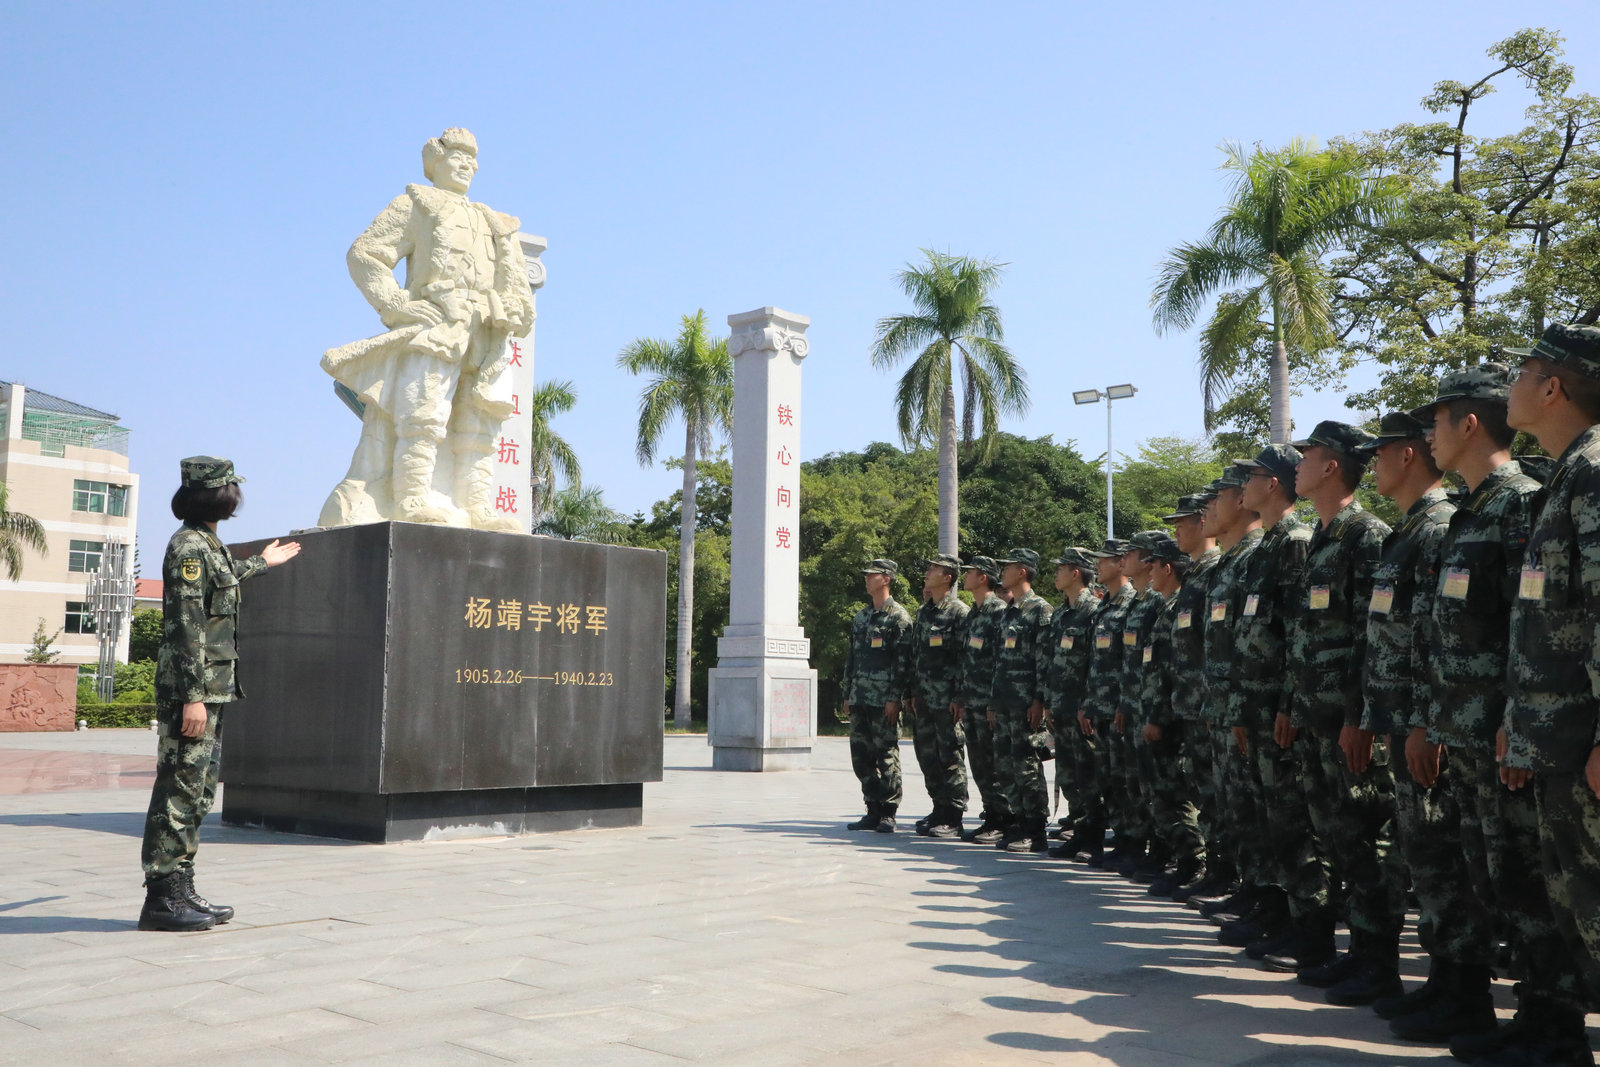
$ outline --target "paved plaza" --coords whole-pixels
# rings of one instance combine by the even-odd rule
[[[154,735],[133,730],[0,737],[0,1062],[32,1065],[182,1062],[482,1064],[504,1063],[973,1064],[1383,1064],[1452,1062],[1444,1051],[1397,1045],[1370,1011],[1329,1007],[1290,976],[1262,973],[1216,943],[1211,924],[1116,878],[1072,864],[914,836],[908,826],[926,805],[907,743],[905,831],[892,836],[845,832],[859,805],[844,738],[819,738],[813,772],[761,775],[712,772],[704,737],[668,736],[665,782],[646,786],[643,828],[375,846],[225,828],[209,820],[198,867],[202,892],[239,910],[231,925],[200,934],[138,933],[138,842],[153,769]],[[1405,966],[1413,980],[1422,964],[1409,938]]]

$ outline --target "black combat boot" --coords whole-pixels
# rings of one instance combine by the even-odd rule
[[[224,905],[214,905],[198,894],[194,884],[194,873],[192,868],[180,868],[177,873],[181,875],[184,894],[190,906],[195,910],[213,916],[217,925],[225,924],[233,918],[235,913],[232,907]]]
[[[1045,821],[1043,817],[1036,817],[1019,821],[1020,832],[1004,845],[1006,851],[1015,853],[1044,852],[1048,845],[1045,829]]]
[[[1136,884],[1150,884],[1165,874],[1170,860],[1170,849],[1159,839],[1151,842],[1146,858],[1131,871],[1128,877]]]
[[[1334,918],[1331,914],[1309,916],[1295,925],[1295,937],[1276,951],[1262,957],[1262,965],[1265,970],[1283,973],[1294,973],[1304,968],[1313,968],[1332,961],[1335,957]]]
[[[1173,899],[1197,910],[1202,904],[1214,899],[1225,898],[1237,889],[1237,875],[1232,866],[1224,861],[1219,861],[1225,864],[1220,868],[1207,865],[1203,868],[1203,876],[1197,880],[1181,887],[1173,895]]]
[[[1492,973],[1488,965],[1448,965],[1446,974],[1431,1002],[1416,1011],[1390,1020],[1390,1031],[1403,1040],[1441,1045],[1460,1037],[1492,1034],[1498,1027],[1491,988]],[[1536,1005],[1533,1014],[1539,1015]]]
[[[996,815],[990,830],[982,834],[975,836],[973,840],[977,843],[992,846],[1002,846],[1007,837],[1013,830],[1016,818],[1012,813]]]
[[[914,825],[914,833],[919,836],[927,836],[929,827],[939,814],[941,810],[939,805],[935,805],[933,811],[928,815],[918,819]]]
[[[1205,873],[1203,862],[1199,857],[1189,856],[1179,860],[1173,869],[1152,882],[1148,891],[1150,895],[1177,899],[1176,895],[1182,887],[1191,884],[1199,884]]]
[[[897,805],[884,803],[879,805],[879,819],[872,829],[880,833],[894,833],[896,828],[896,821],[895,817]]]
[[[1531,997],[1517,1014],[1518,1021],[1532,1008],[1532,1018],[1513,1036],[1506,1036],[1488,1049],[1478,1052],[1468,1061],[1476,1067],[1593,1067],[1594,1055],[1589,1045],[1583,1011]],[[1517,1025],[1515,1021],[1495,1036],[1508,1035]],[[1451,1040],[1451,1051],[1456,1057],[1458,1040]]]
[[[942,817],[928,826],[928,835],[938,839],[954,839],[963,836],[963,811],[947,805],[943,810]]]
[[[847,830],[853,831],[874,829],[878,824],[880,812],[880,805],[876,802],[868,802],[866,806],[866,812],[861,819],[847,825]]]
[[[1391,1020],[1420,1011],[1430,1005],[1447,990],[1454,979],[1453,972],[1455,965],[1445,959],[1430,955],[1429,975],[1424,984],[1416,989],[1398,996],[1381,998],[1372,1004],[1373,1011],[1381,1018]]]
[[[163,877],[146,879],[147,896],[138,921],[138,929],[142,931],[174,931],[181,932],[205,930],[216,925],[217,920],[213,915],[197,910],[190,904],[184,891],[181,874],[177,871]]]
[[[966,842],[974,842],[979,834],[985,833],[994,828],[994,817],[985,809],[979,813],[980,823],[973,828],[962,833],[960,839]]]
[[[1279,934],[1287,921],[1288,915],[1286,903],[1281,892],[1274,887],[1269,887],[1258,895],[1250,908],[1244,914],[1221,923],[1218,933],[1218,942],[1233,947],[1247,947]]]
[[[1129,878],[1146,860],[1148,843],[1141,839],[1131,839],[1127,850],[1115,867],[1116,872],[1124,878]]]
[[[1085,832],[1086,836],[1081,854],[1083,862],[1089,867],[1097,869],[1103,867],[1106,858],[1105,843],[1105,827],[1092,827]]]
[[[1260,897],[1262,890],[1253,884],[1245,883],[1230,895],[1220,899],[1200,903],[1196,909],[1204,917],[1218,923],[1225,921],[1220,917],[1229,915],[1238,916],[1247,912]]]
[[[1362,1006],[1371,1004],[1381,998],[1399,995],[1404,988],[1399,976],[1397,954],[1391,955],[1380,951],[1363,956],[1358,967],[1339,982],[1325,991],[1324,998],[1327,1003],[1338,1006]]]

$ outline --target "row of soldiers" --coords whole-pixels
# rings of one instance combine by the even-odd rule
[[[1113,870],[1194,907],[1220,925],[1218,937],[1271,970],[1291,971],[1335,1005],[1370,1005],[1403,1040],[1448,1045],[1457,1059],[1474,1064],[1594,1064],[1584,1022],[1600,988],[1600,328],[1552,326],[1532,349],[1505,349],[1521,366],[1492,362],[1442,376],[1431,404],[1382,417],[1377,433],[1330,420],[1293,445],[1270,446],[1178,504],[1167,531],[1147,531],[1092,551],[1071,546],[1054,562],[1059,608],[1034,592],[1041,558],[1020,547],[1000,559],[932,557],[914,619],[889,595],[896,563],[877,559],[864,569],[869,605],[854,618],[845,681],[852,759],[868,810],[850,829],[893,832],[899,803],[898,716],[907,713],[933,809],[916,831],[1027,852],[1046,850],[1050,795],[1042,765],[1054,757],[1056,790],[1068,801],[1051,855]],[[1405,992],[1397,968],[1409,889],[1419,905],[1418,932],[1431,961],[1426,984]],[[1354,500],[1367,468],[1403,518],[1392,528]],[[1516,1017],[1500,1025],[1490,990],[1496,969],[1515,980]],[[1553,459],[1512,458],[1515,430],[1527,430]],[[962,750],[983,803],[978,826],[963,827],[968,796]],[[1348,951],[1336,952],[1337,923],[1349,927]],[[1309,524],[1295,514],[1302,499],[1316,514]]]

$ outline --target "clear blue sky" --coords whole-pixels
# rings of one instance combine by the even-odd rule
[[[1173,244],[1202,234],[1225,194],[1216,147],[1224,139],[1280,144],[1298,133],[1323,139],[1425,118],[1416,103],[1439,78],[1473,79],[1490,68],[1483,49],[1524,25],[1561,29],[1582,91],[1600,89],[1600,22],[1589,2],[1070,4],[881,3],[477,4],[7,4],[0,70],[9,142],[0,287],[10,308],[0,376],[121,414],[144,485],[144,539],[164,537],[178,458],[201,451],[232,456],[249,479],[246,509],[227,532],[240,539],[309,525],[344,470],[358,429],[317,364],[323,350],[379,330],[344,269],[347,245],[407,182],[421,181],[419,146],[448,125],[468,126],[479,138],[481,170],[472,193],[548,238],[548,283],[538,299],[537,374],[574,380],[581,404],[558,424],[615,507],[631,513],[672,492],[678,476],[633,460],[637,384],[613,365],[630,338],[672,334],[681,315],[703,307],[720,326],[728,315],[770,303],[811,316],[804,457],[892,439],[891,382],[865,360],[876,319],[906,309],[892,275],[924,245],[1009,262],[999,294],[1009,343],[1031,376],[1033,411],[1009,429],[1077,441],[1089,457],[1104,450],[1104,408],[1073,408],[1069,390],[1132,380],[1141,394],[1117,408],[1118,451],[1152,435],[1201,433],[1193,336],[1156,337],[1146,307],[1155,265]],[[1342,412],[1338,395],[1298,401],[1299,426]],[[1507,128],[1527,99],[1511,90],[1495,100]]]

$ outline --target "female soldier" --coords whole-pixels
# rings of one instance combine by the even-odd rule
[[[297,556],[300,544],[271,542],[258,556],[236,562],[216,535],[216,523],[233,515],[241,503],[240,479],[229,460],[201,455],[181,461],[181,485],[170,503],[174,516],[184,523],[169,542],[163,565],[163,636],[157,666],[158,763],[141,852],[147,896],[139,921],[139,930],[203,930],[233,918],[233,908],[212,905],[195,892],[193,869],[200,825],[214,802],[219,766],[223,705],[243,695],[235,679],[236,631],[240,582]]]

